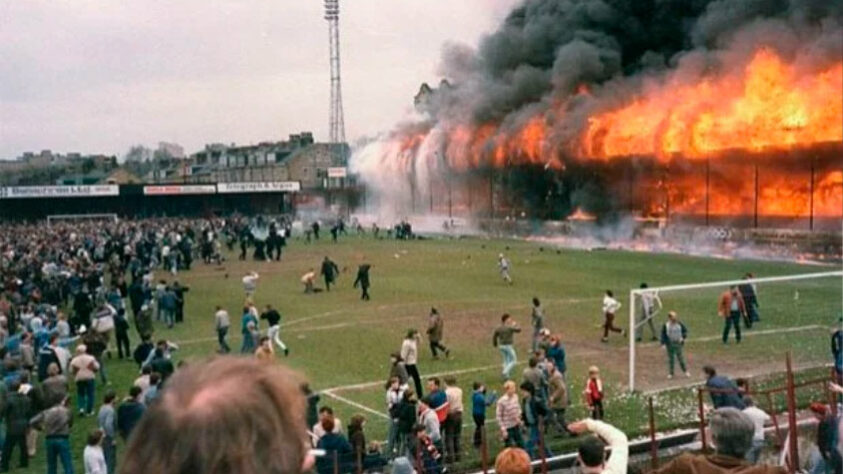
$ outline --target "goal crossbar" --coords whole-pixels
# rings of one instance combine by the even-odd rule
[[[636,346],[635,333],[637,328],[646,321],[636,324],[635,313],[635,297],[647,294],[694,289],[721,288],[748,284],[806,280],[811,279],[835,277],[841,277],[843,283],[843,271],[829,271],[827,272],[819,272],[758,278],[729,280],[694,284],[673,285],[658,287],[630,289],[629,295],[629,392],[635,391],[635,356]]]

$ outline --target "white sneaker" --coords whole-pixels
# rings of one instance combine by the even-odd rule
[[[667,379],[672,379],[673,377],[673,375],[672,374],[668,374],[667,377]]]
[[[691,376],[690,372],[686,371],[685,374],[686,377],[688,378],[692,377]]]

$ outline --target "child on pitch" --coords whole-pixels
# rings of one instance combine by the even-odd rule
[[[600,377],[600,372],[598,366],[591,366],[589,369],[589,376],[586,383],[585,389],[583,393],[585,397],[586,405],[588,406],[591,418],[597,420],[602,420],[604,416],[603,402],[604,398],[604,394],[602,380]]]

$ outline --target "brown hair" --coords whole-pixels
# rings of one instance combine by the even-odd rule
[[[204,363],[192,364],[176,373],[169,381],[157,404],[148,410],[132,434],[121,473],[126,474],[156,473],[171,474],[198,472],[209,474],[239,473],[244,474],[298,473],[302,471],[307,449],[305,421],[305,399],[300,389],[301,381],[297,374],[277,364],[268,365],[251,358],[221,357]]]
[[[499,453],[495,461],[495,472],[499,474],[531,474],[530,456],[522,449],[518,448],[507,448]]]

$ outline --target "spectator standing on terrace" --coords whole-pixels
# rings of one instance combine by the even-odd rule
[[[759,306],[757,292],[757,285],[753,283],[745,283],[738,286],[739,291],[743,299],[746,309],[745,327],[749,330],[755,322],[760,322],[760,316],[758,310]],[[746,273],[743,278],[745,280],[750,280],[754,278],[753,273]]]
[[[430,347],[434,360],[439,358],[437,350],[444,352],[446,358],[448,358],[450,354],[450,350],[441,343],[444,331],[444,320],[436,308],[431,308],[429,317],[427,333]]]
[[[144,416],[131,439],[123,463],[121,474],[235,473],[244,474],[293,473],[310,471],[314,459],[308,455],[308,446],[305,431],[305,401],[298,376],[276,364],[263,364],[253,359],[241,358],[217,358],[205,363],[193,364],[181,370],[169,382],[158,403]]]
[[[567,370],[566,359],[566,353],[564,347],[561,342],[561,337],[558,335],[553,335],[550,339],[550,344],[546,352],[547,358],[552,361],[557,370],[561,375],[563,379],[565,379]]]
[[[129,335],[130,326],[126,317],[125,309],[121,308],[117,313],[115,320],[115,329],[116,341],[118,348],[118,356],[121,360],[124,358],[124,354],[127,359],[131,357],[131,351],[130,349],[131,345]]]
[[[508,380],[511,372],[517,363],[517,356],[513,344],[514,334],[521,332],[521,328],[512,320],[510,315],[505,313],[501,318],[501,325],[493,332],[493,346],[499,349],[503,358],[502,377],[504,380]]]
[[[396,451],[399,456],[408,455],[412,455],[411,448],[413,444],[412,439],[414,434],[413,429],[417,421],[417,398],[412,389],[409,388],[404,392],[402,400],[398,408],[398,444]]]
[[[215,319],[215,328],[216,330],[219,348],[218,352],[224,354],[229,353],[231,349],[226,340],[227,335],[230,327],[230,317],[227,311],[218,305],[216,306]]]
[[[264,312],[260,317],[261,320],[266,320],[268,325],[267,337],[271,340],[270,344],[275,343],[283,351],[285,356],[289,355],[289,351],[287,347],[280,338],[280,327],[281,317],[280,313],[269,304],[267,304]]]
[[[448,410],[444,425],[446,462],[459,462],[461,459],[461,441],[462,423],[464,407],[463,402],[463,390],[457,386],[456,378],[452,376],[447,376],[445,380],[446,387],[445,392],[448,402]]]
[[[668,312],[668,321],[662,326],[661,333],[661,345],[666,348],[668,360],[668,379],[673,379],[675,360],[678,360],[680,368],[686,377],[690,377],[690,373],[688,372],[683,353],[684,344],[687,338],[687,327],[679,320],[675,311]]]
[[[475,448],[479,448],[482,444],[485,427],[486,415],[486,411],[487,407],[495,403],[497,398],[496,394],[487,395],[485,386],[479,382],[474,382],[473,386],[472,403],[472,415],[475,427],[473,442]]]
[[[510,285],[514,284],[510,275],[510,263],[508,259],[501,253],[498,257],[498,265],[501,276],[504,282]]]
[[[735,329],[735,338],[737,343],[741,343],[741,331],[740,326],[741,318],[747,318],[746,308],[744,300],[737,287],[733,285],[730,289],[722,293],[718,302],[718,315],[724,319],[724,326],[722,340],[724,344],[728,343],[728,337],[733,325]]]
[[[312,426],[313,444],[316,445],[321,438],[327,433],[321,422],[327,418],[331,418],[334,422],[332,432],[337,434],[342,433],[342,423],[340,419],[335,416],[331,407],[328,406],[324,406],[319,409],[319,417],[317,423]]]
[[[434,408],[432,408],[432,402],[429,397],[427,397],[418,401],[418,423],[424,427],[425,433],[431,440],[440,452],[442,451],[441,424]]]
[[[587,419],[568,425],[568,430],[575,434],[593,433],[593,435],[585,438],[579,443],[577,459],[582,474],[626,474],[629,455],[629,445],[627,436],[621,431],[613,426],[598,420]],[[606,447],[611,451],[607,461],[606,457]],[[685,472],[698,472],[696,471],[681,471]]]
[[[506,381],[503,386],[503,394],[497,402],[496,409],[496,418],[500,431],[501,437],[508,448],[514,446],[523,449],[525,446],[521,431],[522,425],[522,413],[515,382],[511,381]]]
[[[753,423],[754,427],[752,446],[746,455],[746,460],[753,464],[757,464],[760,457],[761,451],[765,445],[764,425],[772,419],[769,415],[761,409],[756,406],[754,400],[749,395],[742,397],[746,407],[741,411],[748,416]]]
[[[648,291],[640,294],[641,306],[635,333],[636,341],[638,342],[642,341],[643,326],[646,321],[651,333],[651,341],[657,341],[655,325],[653,319],[657,311],[661,310],[663,305],[657,291]],[[648,287],[648,283],[640,283],[640,290],[646,290]]]
[[[529,435],[527,443],[527,450],[533,458],[540,456],[548,457],[553,455],[545,445],[542,453],[537,450],[543,444],[541,437],[543,429],[544,419],[547,414],[544,402],[536,397],[536,390],[533,384],[528,381],[523,381],[520,386],[522,400],[522,411],[524,423]]]
[[[418,331],[414,329],[409,329],[406,336],[403,340],[400,352],[400,357],[404,362],[407,373],[413,380],[417,396],[422,396],[422,387],[420,375],[417,367],[418,347],[418,342],[419,338]]]
[[[444,424],[449,410],[448,399],[447,395],[441,388],[441,380],[437,377],[431,377],[427,379],[428,396],[425,399],[426,402],[435,413],[440,424]]]
[[[838,383],[843,375],[843,328],[840,327],[843,325],[843,318],[839,318],[837,327],[831,328],[833,329],[831,337],[831,349],[834,367],[837,375]]]
[[[324,279],[326,291],[330,291],[330,285],[334,283],[336,279],[336,277],[339,273],[339,269],[335,262],[332,261],[329,257],[325,256],[321,266],[321,273]]]
[[[608,338],[610,331],[625,335],[625,331],[615,327],[614,322],[616,313],[621,307],[621,303],[616,300],[613,296],[613,292],[610,290],[606,290],[603,300],[602,308],[604,316],[603,335],[601,342],[608,342]]]
[[[788,472],[784,467],[761,465],[752,466],[745,458],[747,453],[751,448],[755,427],[751,419],[739,410],[731,407],[724,407],[714,411],[710,417],[709,429],[715,450],[715,454],[697,454],[685,453],[674,459],[656,471],[657,474],[714,473],[769,474],[784,474]]]
[[[387,439],[386,454],[390,459],[395,457],[397,448],[400,447],[398,427],[400,415],[400,409],[404,394],[406,390],[406,386],[402,385],[398,377],[393,376],[389,380],[386,391],[386,400],[387,412],[389,416],[389,422]],[[399,455],[404,452],[398,451]]]
[[[259,340],[258,348],[256,350],[254,356],[259,360],[266,363],[271,363],[274,359],[274,352],[272,348],[272,343],[268,336],[261,336]]]
[[[715,408],[732,407],[738,410],[743,410],[745,406],[738,387],[735,383],[726,377],[721,375],[717,375],[716,370],[711,366],[704,366],[703,371],[706,377],[706,381],[705,386],[709,391],[712,402]]]
[[[361,300],[370,300],[370,296],[368,292],[370,285],[370,280],[369,273],[371,266],[370,264],[361,264],[358,268],[357,276],[353,285],[354,288],[360,287],[361,291]]]
[[[438,474],[442,473],[441,458],[441,452],[435,441],[431,437],[427,428],[420,424],[414,427],[415,441],[420,459],[420,461],[416,467],[419,472],[427,474]]]
[[[567,425],[565,416],[567,408],[569,405],[569,398],[567,385],[562,375],[556,367],[551,365],[549,373],[548,382],[549,389],[548,404],[551,411],[550,416],[553,425],[567,433]]]
[[[843,468],[843,459],[837,447],[840,434],[838,431],[838,422],[827,405],[820,403],[811,403],[810,410],[816,418],[818,422],[816,434],[817,457],[816,454],[813,459],[811,474],[840,473]]]
[[[532,352],[535,352],[538,348],[541,337],[541,333],[544,326],[544,311],[538,298],[533,296],[532,302],[531,323],[533,330],[531,345]]]

